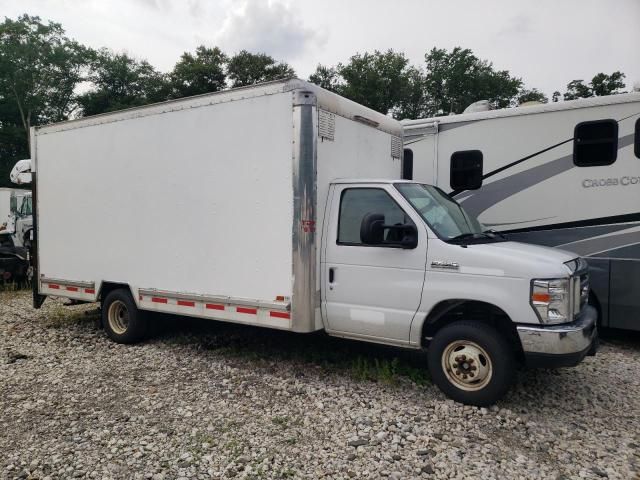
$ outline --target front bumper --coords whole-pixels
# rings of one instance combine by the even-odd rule
[[[545,326],[541,325],[518,325],[517,330],[523,348],[526,366],[532,367],[555,368],[557,367],[574,366],[581,362],[588,355],[595,355],[598,344],[598,339],[596,323],[597,319],[597,312],[592,306],[585,306],[582,312],[574,322],[567,324]]]

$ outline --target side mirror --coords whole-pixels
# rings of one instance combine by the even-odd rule
[[[375,213],[368,213],[362,218],[360,233],[361,240],[364,244],[371,245],[378,245],[384,243],[384,225],[385,219],[384,215]]]
[[[411,224],[386,225],[384,215],[376,213],[369,213],[364,216],[361,225],[360,233],[361,241],[367,245],[376,245],[397,246],[406,249],[412,249],[417,247],[418,243],[418,234],[416,226]],[[384,230],[390,230],[388,237],[385,241]]]

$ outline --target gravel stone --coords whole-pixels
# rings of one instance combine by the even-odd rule
[[[498,405],[487,408],[466,407],[445,398],[431,383],[417,384],[405,377],[377,382],[361,378],[352,366],[360,364],[362,352],[371,352],[387,361],[403,355],[405,351],[330,338],[322,335],[300,335],[212,322],[152,317],[154,333],[140,345],[116,345],[97,327],[95,306],[62,307],[62,301],[48,298],[41,310],[32,310],[30,292],[0,292],[0,480],[23,478],[50,480],[85,478],[105,480],[134,479],[320,478],[459,479],[640,479],[640,336],[606,337],[597,356],[588,358],[576,368],[521,371],[516,386]],[[334,362],[336,351],[346,352],[346,365]],[[426,365],[425,355],[414,351],[417,365]]]

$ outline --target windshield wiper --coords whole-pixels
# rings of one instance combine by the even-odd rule
[[[489,236],[497,236],[501,238],[506,239],[506,236],[503,234],[493,229],[486,229],[488,230],[484,230],[482,233]]]
[[[471,238],[476,238],[476,235],[480,235],[478,233],[474,233],[466,232],[450,238],[449,241],[460,241],[465,240]]]

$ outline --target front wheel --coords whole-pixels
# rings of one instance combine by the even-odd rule
[[[495,328],[479,322],[467,321],[459,321],[446,326],[439,330],[429,345],[428,354],[429,369],[435,384],[449,397],[461,403],[483,407],[491,405],[503,397],[513,383],[516,369],[514,352],[504,338]]]
[[[114,341],[118,343],[129,344],[138,342],[144,338],[146,331],[146,324],[144,313],[138,310],[129,291],[125,289],[116,289],[107,294],[102,303],[102,322],[108,336]]]

